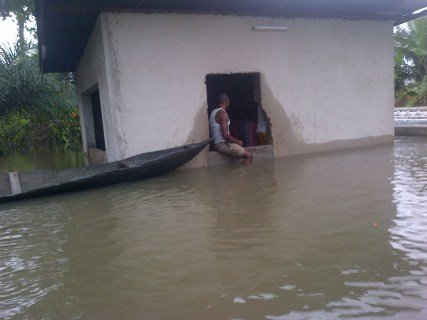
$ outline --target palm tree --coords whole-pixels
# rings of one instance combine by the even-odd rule
[[[8,149],[20,146],[30,146],[36,143],[55,143],[78,144],[80,140],[80,131],[76,106],[76,94],[71,74],[49,74],[41,76],[39,71],[37,51],[33,45],[26,43],[24,48],[21,43],[17,43],[13,46],[0,46],[0,151],[7,152]]]
[[[49,74],[42,77],[40,74],[38,64],[38,56],[34,47],[32,44],[26,44],[22,51],[22,44],[17,43],[13,46],[0,46],[0,117],[7,115],[8,112],[16,110],[36,111],[51,114],[58,108],[64,108],[70,110],[74,109],[76,104],[74,89],[68,74]]]
[[[408,30],[398,29],[395,35],[395,87],[398,104],[402,102],[408,106],[421,105],[427,105],[427,17],[423,17],[412,21],[408,23]]]

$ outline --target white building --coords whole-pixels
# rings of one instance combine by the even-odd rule
[[[208,111],[214,106],[216,95],[223,92],[231,97],[231,118],[235,123],[235,132],[249,143],[256,144],[250,131],[257,119],[251,108],[262,105],[269,128],[269,141],[276,157],[300,153],[388,142],[393,140],[394,77],[393,72],[393,26],[416,17],[412,12],[425,6],[425,1],[407,0],[400,1],[388,0],[367,1],[363,0],[287,0],[243,1],[239,0],[109,1],[78,1],[40,0],[36,2],[42,72],[76,71],[84,149],[92,162],[114,161],[140,153],[167,148],[205,139],[209,136]],[[209,164],[209,153],[207,149],[191,164],[195,166]],[[268,31],[258,31],[253,26],[275,26]]]

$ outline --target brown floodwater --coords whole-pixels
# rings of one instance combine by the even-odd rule
[[[175,172],[158,178],[106,188],[20,202],[0,206],[0,319],[343,319],[427,319],[427,141],[419,138],[398,138],[395,144],[271,160],[256,161],[252,168],[235,164]]]
[[[23,152],[13,151],[6,155],[0,155],[0,172],[20,171],[38,169],[61,169],[77,167],[85,165],[85,161],[84,154],[82,150],[67,149],[62,146],[55,147],[50,147],[34,149]]]

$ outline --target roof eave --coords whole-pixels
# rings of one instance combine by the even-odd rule
[[[396,18],[394,21],[394,26],[398,26],[399,25],[413,20],[419,18],[426,16],[427,16],[427,9],[425,10],[415,14],[413,13],[406,15],[402,17]]]

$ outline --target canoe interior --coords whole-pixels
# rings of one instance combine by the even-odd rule
[[[200,143],[187,145],[169,149],[141,154],[119,161],[100,165],[60,170],[35,170],[19,172],[19,181],[21,185],[22,193],[15,195],[12,194],[8,172],[0,174],[0,200],[1,202],[13,199],[20,199],[30,197],[105,186],[125,181],[130,181],[163,174],[173,170],[189,161],[201,151],[211,140],[207,140]]]
[[[36,170],[19,173],[19,177],[22,190],[24,193],[32,190],[65,183],[75,180],[93,176],[119,169],[121,168],[117,162],[114,162],[103,165],[79,168],[60,170]]]

